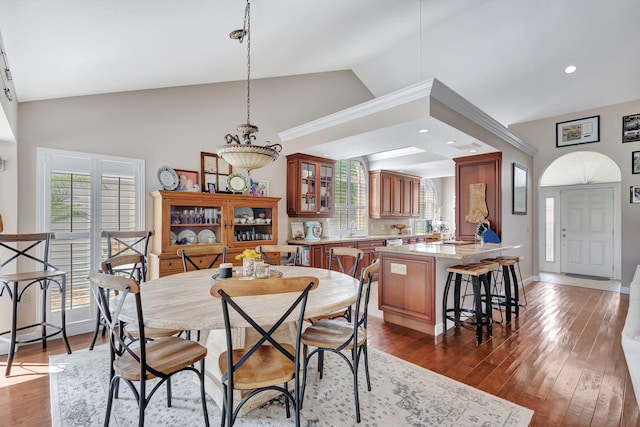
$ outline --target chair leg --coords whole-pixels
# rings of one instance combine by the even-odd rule
[[[146,403],[146,380],[143,375],[140,381],[140,387],[138,399],[139,413],[139,424],[138,422],[139,427],[144,427],[144,418]]]
[[[290,418],[291,417],[290,408],[290,404],[288,396],[286,394],[284,395],[285,399],[286,417],[286,418]],[[288,384],[286,383],[284,383],[283,387],[288,393]]]
[[[100,331],[100,328],[102,324],[102,317],[100,313],[98,313],[94,332],[93,336],[92,341],[89,348],[90,352],[94,348],[98,335]],[[103,330],[103,337],[104,335],[104,328]]]
[[[368,360],[368,356],[367,341],[365,341],[362,346],[362,350],[364,354],[365,372],[367,383],[368,391],[372,390],[370,378],[369,367]]]
[[[308,347],[307,345],[303,345],[303,379],[301,388],[298,398],[300,403],[298,408],[302,409],[303,402],[306,385],[307,374],[308,362]]]
[[[14,285],[14,294],[12,300],[12,319],[11,323],[10,344],[9,352],[5,372],[5,377],[9,377],[15,352],[17,329],[17,311],[18,307],[17,282],[15,287]]]
[[[205,427],[209,427],[209,420],[207,406],[206,402],[205,383],[205,361],[203,358],[200,362],[200,371],[199,375],[200,379],[200,389],[203,412],[205,423]],[[224,417],[223,420],[224,422]]]
[[[110,417],[112,406],[114,396],[115,388],[116,385],[119,380],[118,378],[114,378],[112,377],[110,382],[108,398],[107,404],[106,415],[104,423],[104,427],[108,427],[110,419]]]
[[[167,379],[166,387],[167,389],[167,407],[171,408],[172,404],[171,398],[172,396],[171,377],[170,377],[168,378]]]
[[[356,416],[357,423],[361,422],[360,410],[359,405],[358,380],[358,372],[359,360],[358,353],[357,349],[359,348],[355,344],[352,349],[353,371],[354,398],[355,402]]]
[[[322,379],[323,377],[324,356],[324,351],[320,350],[317,352],[318,356],[318,366],[319,378]]]

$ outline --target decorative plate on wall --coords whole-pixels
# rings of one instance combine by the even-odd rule
[[[227,186],[230,191],[237,193],[242,193],[246,191],[248,186],[247,178],[243,175],[238,173],[234,173],[229,175],[227,179]]]
[[[177,188],[179,180],[177,174],[173,168],[166,166],[161,166],[157,172],[157,177],[160,183],[165,190],[174,190]]]

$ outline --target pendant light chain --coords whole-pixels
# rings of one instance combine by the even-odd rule
[[[250,16],[250,3],[251,2],[247,1],[247,5],[245,11],[244,24],[244,28],[246,32],[247,38],[247,124],[251,124],[250,117],[250,73],[251,69],[250,52],[251,45]]]

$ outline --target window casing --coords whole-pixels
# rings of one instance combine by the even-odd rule
[[[101,261],[105,258],[106,248],[101,236],[102,230],[117,230],[126,231],[142,229],[144,222],[144,160],[123,158],[47,149],[37,149],[38,176],[37,181],[37,196],[38,226],[40,230],[56,232],[56,236],[51,245],[51,264],[67,272],[67,292],[66,297],[67,323],[79,326],[78,332],[82,332],[93,324],[96,310],[89,291],[88,273],[99,269]],[[53,314],[58,313],[61,303],[58,292],[52,292],[48,310]]]

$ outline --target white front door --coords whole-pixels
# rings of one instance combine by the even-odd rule
[[[561,190],[561,272],[605,277],[612,278],[614,274],[613,260],[614,256],[614,192],[613,188],[593,188],[589,189]]]

